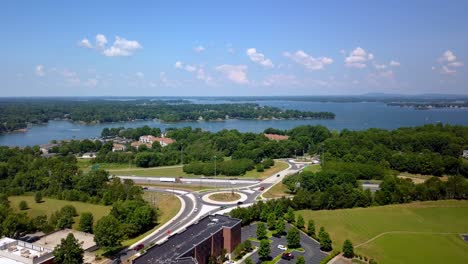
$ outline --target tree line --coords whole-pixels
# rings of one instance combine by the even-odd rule
[[[31,99],[8,99],[0,100],[0,133],[10,132],[19,129],[25,128],[30,124],[39,124],[46,123],[50,120],[61,119],[90,123],[97,123],[156,119],[166,122],[171,122],[205,120],[246,119],[331,119],[335,118],[335,114],[328,112],[318,112],[291,110],[286,110],[269,106],[262,106],[252,103],[214,104],[193,104],[186,101],[177,101],[137,99],[126,101],[95,99],[86,100],[64,99]]]

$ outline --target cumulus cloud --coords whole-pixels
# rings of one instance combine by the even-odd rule
[[[198,53],[200,53],[204,51],[205,51],[205,47],[204,47],[200,45],[195,47],[194,46],[193,50]]]
[[[226,78],[227,78],[231,81],[238,84],[245,84],[249,83],[249,79],[248,81],[246,70],[247,72],[247,66],[245,65],[234,65],[224,64],[219,66],[218,67],[217,65],[216,70],[224,74]]]
[[[390,67],[398,67],[400,66],[400,62],[392,60],[387,64],[382,64],[374,63],[374,67],[378,70],[384,70]]]
[[[183,65],[181,61],[176,61],[175,65],[173,66],[178,69],[182,69],[183,67]]]
[[[102,34],[97,34],[95,38],[96,42],[96,46],[99,48],[104,48],[106,46],[107,42],[108,42],[106,37]]]
[[[98,80],[94,78],[90,78],[92,79],[88,79],[84,84],[85,86],[90,87],[96,87],[98,84]]]
[[[281,87],[296,86],[300,84],[300,83],[294,75],[279,74],[275,74],[275,75],[268,76],[262,83],[262,85],[267,86],[277,86]]]
[[[132,40],[127,40],[127,39],[116,36],[114,42],[112,46],[104,50],[103,53],[106,56],[112,57],[117,56],[128,56],[132,55],[135,51],[142,48],[138,41]]]
[[[265,67],[269,67],[270,68],[274,67],[274,66],[271,60],[265,57],[264,54],[257,52],[258,51],[254,48],[250,48],[246,50],[246,54],[249,56],[250,60]]]
[[[94,48],[101,53],[106,56],[110,57],[123,56],[131,56],[136,51],[142,48],[141,44],[137,41],[133,40],[129,40],[116,36],[114,42],[111,46],[107,46],[108,41],[105,35],[101,34],[97,34],[95,38],[96,43]],[[79,42],[79,46],[86,48],[93,48],[92,44],[90,42],[86,37]]]
[[[441,56],[438,60],[441,65],[440,68],[440,72],[444,74],[453,75],[457,73],[456,67],[457,68],[464,66],[463,62],[459,61],[453,51],[447,50]]]
[[[136,72],[135,76],[136,74],[136,78],[137,77],[141,79],[144,78],[144,74],[141,72]]]
[[[353,68],[359,68],[359,69],[367,67],[367,62],[374,59],[374,55],[371,53],[369,53],[362,48],[358,47],[354,49],[354,50],[350,52],[349,56],[345,58],[345,66]]]
[[[37,65],[35,68],[35,74],[40,77],[43,77],[45,74],[44,66],[42,65]]]
[[[315,58],[309,55],[303,51],[299,50],[294,53],[286,52],[283,55],[288,58],[297,63],[305,67],[306,69],[311,70],[319,70],[324,69],[325,66],[330,64],[334,62],[333,61],[332,59],[327,57],[323,57]]]
[[[207,84],[211,84],[213,79],[212,78],[210,75],[208,75],[202,67],[199,67],[192,65],[182,63],[184,62],[178,61],[175,64],[175,68],[189,72],[193,73],[194,72],[196,73],[196,77],[197,79],[205,81]]]
[[[90,41],[86,38],[82,39],[78,44],[80,46],[86,48],[93,48],[92,43],[91,45]]]

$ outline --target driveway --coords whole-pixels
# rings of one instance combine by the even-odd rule
[[[303,253],[293,251],[294,259],[290,261],[282,259],[277,263],[286,264],[291,264],[296,262],[297,257],[301,255],[305,257],[306,263],[319,264],[320,262],[327,254],[323,253],[320,249],[319,243],[314,240],[301,232],[301,247],[306,251]],[[270,256],[273,258],[285,252],[279,249],[278,250],[278,245],[283,245],[287,246],[286,236],[282,236],[281,238],[271,237],[270,240],[272,240],[271,245],[271,251]],[[251,224],[253,225],[246,226],[242,228],[241,238],[243,242],[249,238],[256,238],[256,224]],[[258,250],[251,257],[254,263],[260,264],[261,262],[259,259]],[[252,245],[259,246],[259,243],[255,242],[252,242]],[[287,223],[287,230],[291,226]]]

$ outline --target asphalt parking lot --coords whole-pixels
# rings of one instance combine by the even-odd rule
[[[282,259],[277,263],[288,264],[295,263],[297,258],[297,257],[301,255],[305,257],[306,263],[315,264],[319,264],[322,259],[327,255],[321,251],[318,242],[309,237],[301,232],[301,247],[306,251],[303,253],[293,251],[294,259],[289,261]],[[273,258],[284,252],[283,250],[278,249],[278,245],[282,245],[287,246],[286,236],[282,236],[281,238],[271,237],[270,240],[272,240],[271,245],[271,252],[270,256]],[[246,226],[242,228],[241,238],[243,242],[249,238],[256,238],[256,224],[251,224],[253,225]],[[251,257],[254,263],[261,263],[259,256],[256,251]],[[253,245],[258,246],[258,242],[252,242]],[[289,229],[289,225],[287,225],[287,229]]]

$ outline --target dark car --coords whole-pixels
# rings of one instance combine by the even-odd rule
[[[265,189],[262,185],[259,189],[259,191],[263,191]]]
[[[283,253],[281,258],[287,260],[289,260],[294,259],[294,255],[293,254],[288,252],[289,253]]]
[[[280,173],[279,175],[278,173],[276,177],[280,177]]]
[[[143,244],[139,244],[133,248],[133,250],[138,251],[139,251],[144,248],[144,245]]]
[[[242,205],[244,203],[242,201],[238,201],[237,204],[238,205]]]

